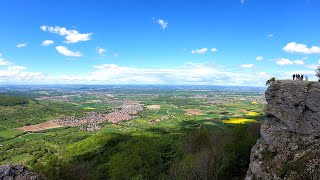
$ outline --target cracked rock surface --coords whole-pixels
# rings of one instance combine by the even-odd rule
[[[3,180],[38,180],[40,179],[38,175],[25,168],[25,167],[21,165],[16,165],[9,164],[5,165],[1,165],[0,168],[0,179]]]
[[[289,80],[287,81],[277,81],[271,84],[265,93],[266,99],[268,104],[266,110],[266,118],[261,127],[261,137],[251,150],[250,165],[247,173],[246,180],[257,179],[320,179],[320,83],[308,81],[295,81]]]

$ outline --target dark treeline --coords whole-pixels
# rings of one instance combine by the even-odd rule
[[[64,155],[58,156],[53,152],[48,152],[30,161],[29,165],[35,171],[41,174],[47,179],[191,179],[244,179],[250,160],[250,150],[260,136],[259,131],[260,126],[257,122],[249,126],[237,126],[226,131],[220,131],[202,128],[188,132],[184,135],[163,134],[154,136],[140,135],[133,136],[129,135],[113,134],[95,135],[67,147]]]
[[[25,97],[19,97],[9,96],[1,94],[0,95],[0,106],[10,106],[23,105],[28,104],[30,99]]]

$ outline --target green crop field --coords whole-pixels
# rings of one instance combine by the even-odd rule
[[[60,168],[66,168],[72,166],[89,168],[92,173],[86,175],[90,180],[90,176],[98,177],[107,172],[109,177],[116,177],[119,169],[124,174],[130,171],[130,166],[134,167],[139,164],[149,164],[145,171],[163,173],[164,177],[168,176],[173,169],[184,171],[181,167],[188,167],[192,164],[182,165],[192,157],[194,162],[198,157],[197,153],[201,151],[208,151],[210,141],[215,141],[214,137],[221,137],[225,143],[219,142],[221,147],[228,144],[237,147],[233,153],[240,150],[236,144],[237,133],[243,134],[250,133],[244,138],[248,138],[246,146],[252,146],[258,137],[256,133],[250,134],[254,127],[264,120],[264,98],[253,93],[247,93],[238,97],[241,101],[234,98],[233,92],[223,92],[223,95],[219,96],[220,91],[197,91],[162,89],[161,91],[156,89],[147,90],[111,89],[104,90],[110,94],[106,97],[104,91],[81,90],[81,95],[63,90],[61,92],[46,90],[27,92],[14,92],[20,96],[26,95],[34,98],[21,98],[21,104],[8,104],[0,107],[0,164],[15,163],[21,163],[35,171],[50,174],[52,170],[48,170],[49,166],[56,166]],[[25,132],[15,129],[20,127],[42,123],[56,119],[69,117],[84,118],[90,113],[99,113],[106,114],[114,111],[114,107],[120,108],[131,102],[141,104],[146,108],[136,114],[133,119],[116,123],[102,122],[98,124],[99,129],[91,131],[82,131],[79,126],[73,127],[67,126],[33,132]],[[192,146],[203,141],[208,141],[205,146]],[[194,98],[199,94],[206,94],[206,98]],[[167,168],[156,171],[150,167]],[[132,160],[125,165],[126,157]],[[245,127],[238,133],[238,127]],[[254,101],[260,100],[260,103],[250,103]],[[165,155],[165,162],[160,158]],[[147,105],[155,108],[147,109]],[[196,147],[197,151],[189,150]],[[148,174],[149,178],[155,177]],[[14,99],[19,103],[19,99]],[[143,159],[148,160],[143,163]]]

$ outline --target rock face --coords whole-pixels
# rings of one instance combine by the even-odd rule
[[[0,168],[0,179],[3,180],[38,180],[40,179],[38,175],[28,170],[23,166],[21,165],[16,165],[9,164],[5,165],[1,165]]]
[[[309,179],[320,180],[320,82],[298,81],[276,81],[270,85],[265,94],[268,105],[266,109],[267,118],[263,123],[261,127],[261,137],[254,146],[251,151],[250,163],[246,178],[246,180],[261,179]]]

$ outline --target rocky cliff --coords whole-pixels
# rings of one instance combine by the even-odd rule
[[[14,165],[9,164],[5,165],[1,165],[0,168],[0,179],[3,180],[36,180],[40,179],[38,175],[30,171],[23,166],[21,165]]]
[[[251,151],[250,164],[247,174],[246,180],[257,179],[311,179],[320,180],[320,82],[296,81],[276,81],[270,85],[265,94],[268,105],[266,111],[267,118],[263,123],[261,127],[261,137],[254,146]]]

